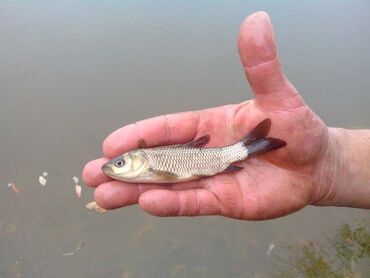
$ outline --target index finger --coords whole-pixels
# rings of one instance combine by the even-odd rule
[[[166,145],[186,143],[194,138],[196,134],[199,122],[199,112],[195,111],[172,114],[169,114],[143,120],[123,127],[110,134],[103,142],[103,152],[106,157],[111,158],[119,155],[131,149],[137,148],[140,140],[144,140],[148,146]]]

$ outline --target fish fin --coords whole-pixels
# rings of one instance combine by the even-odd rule
[[[240,140],[246,147],[248,151],[248,157],[257,155],[283,147],[286,145],[286,142],[280,139],[274,138],[266,137],[270,129],[271,125],[271,118],[267,118],[262,121],[254,128],[247,135]]]
[[[247,146],[246,145],[248,152],[248,157],[250,157],[264,153],[270,151],[278,149],[285,146],[287,143],[283,140],[275,138],[263,138],[259,140],[258,140]]]
[[[202,136],[194,140],[183,145],[184,146],[189,147],[193,147],[193,148],[197,147],[201,147],[205,145],[209,142],[210,138],[210,135],[206,135]]]
[[[152,168],[147,169],[154,174],[163,178],[166,180],[171,181],[176,181],[174,180],[178,179],[178,175],[175,174],[170,172],[159,170],[154,169]]]
[[[221,172],[223,173],[227,173],[232,172],[239,171],[245,168],[243,167],[238,166],[231,164],[223,171]]]
[[[146,148],[147,148],[147,144],[145,140],[144,139],[140,139],[139,141],[138,139],[138,147],[139,149]]]
[[[246,146],[256,141],[266,137],[270,129],[271,125],[271,120],[270,118],[266,118],[258,124],[245,136],[241,139],[241,143],[242,141]]]

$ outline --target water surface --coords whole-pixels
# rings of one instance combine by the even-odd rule
[[[368,1],[319,1],[286,1],[282,4],[274,1],[155,1],[0,1],[0,150],[1,156],[0,181],[0,277],[251,277],[258,274],[265,278],[270,261],[266,254],[270,244],[281,242],[295,242],[301,239],[318,240],[331,233],[342,223],[352,223],[369,216],[368,211],[353,209],[308,207],[292,215],[271,221],[251,222],[214,217],[164,219],[147,216],[136,206],[103,214],[94,213],[85,209],[85,204],[92,199],[92,191],[84,188],[81,200],[76,199],[72,177],[80,174],[85,162],[101,155],[101,142],[108,133],[128,123],[159,114],[198,109],[242,101],[252,96],[239,63],[236,41],[239,26],[244,17],[258,10],[268,11],[274,26],[280,53],[286,74],[299,90],[308,104],[331,126],[370,128],[370,57],[370,5]],[[44,170],[48,172],[47,185],[43,188],[37,180]],[[13,181],[20,190],[18,195],[6,186]]]

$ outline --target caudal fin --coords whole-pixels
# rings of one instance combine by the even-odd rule
[[[266,152],[278,149],[285,146],[286,144],[287,143],[283,140],[275,138],[264,138],[259,140],[258,140],[247,146],[248,153],[248,157],[249,157],[265,153]]]
[[[266,137],[269,132],[271,125],[271,119],[269,118],[267,118],[262,121],[256,126],[244,137],[241,140],[246,146],[256,141]]]
[[[271,125],[271,119],[267,118],[261,122],[249,133],[241,140],[248,149],[248,157],[257,155],[283,147],[286,145],[286,141],[279,139],[266,137],[270,129]]]

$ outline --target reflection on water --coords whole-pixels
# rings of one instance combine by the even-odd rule
[[[327,234],[335,230],[339,223],[353,223],[356,219],[368,217],[368,211],[337,208],[308,208],[287,217],[271,221],[251,222],[230,220],[217,217],[169,219],[154,218],[143,213],[136,206],[112,212],[98,213],[85,207],[92,199],[92,191],[83,186],[80,199],[76,194],[76,180],[85,162],[101,155],[101,143],[107,133],[123,125],[153,115],[239,102],[251,97],[239,61],[236,45],[236,37],[240,23],[246,15],[258,10],[268,10],[274,24],[284,67],[289,77],[312,107],[328,124],[349,127],[370,127],[369,93],[370,7],[368,1],[345,2],[325,1],[319,3],[288,1],[283,3],[272,1],[139,1],[0,1],[0,157],[0,277],[250,277],[270,265],[275,252],[279,250],[278,242],[294,242],[301,237],[317,243]]]

